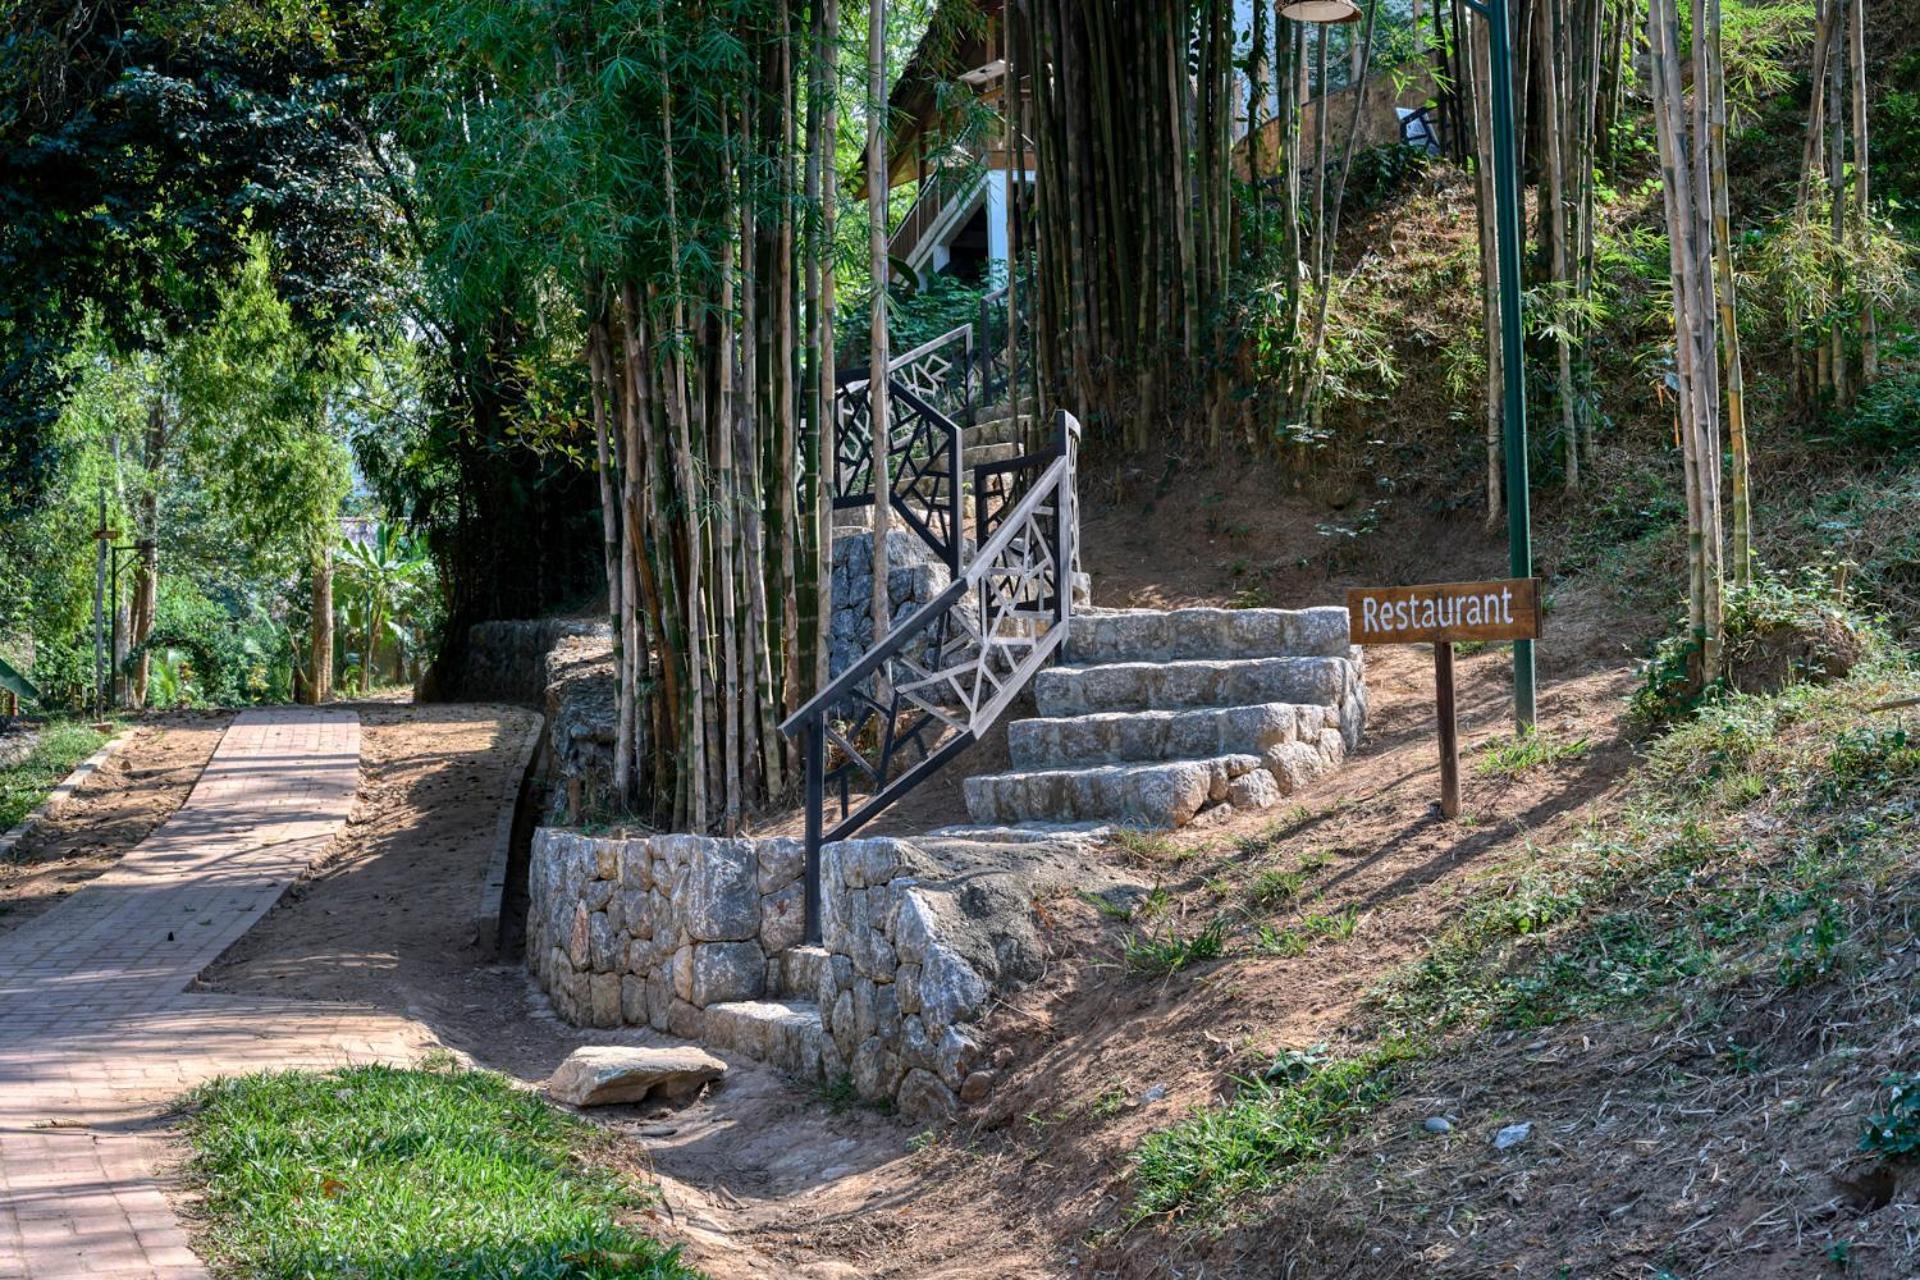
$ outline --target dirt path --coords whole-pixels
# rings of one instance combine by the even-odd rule
[[[0,936],[16,929],[50,909],[81,886],[109,869],[183,804],[232,717],[227,712],[183,712],[151,716],[131,731],[131,737],[56,813],[40,821],[16,847],[12,861],[0,862]]]
[[[329,849],[261,922],[202,975],[202,986],[235,994],[363,1003],[425,1022],[449,1045],[462,1049],[489,1047],[497,1056],[513,1022],[501,1018],[501,1005],[518,1008],[520,982],[513,970],[482,962],[475,931],[476,906],[496,835],[499,812],[516,794],[515,749],[533,719],[531,711],[494,705],[358,703],[362,731],[360,790],[346,828]]]
[[[150,1133],[172,1099],[209,1077],[272,1068],[331,1068],[349,1061],[412,1061],[428,1046],[417,1025],[357,1006],[224,998],[188,989],[193,975],[256,921],[346,822],[356,787],[359,725],[350,711],[263,707],[236,716],[182,806],[113,866],[25,927],[0,937],[0,1275],[17,1280],[207,1280],[167,1199],[162,1156]]]
[[[1234,1073],[1280,1049],[1341,1041],[1360,996],[1384,974],[1417,954],[1473,878],[1537,840],[1554,840],[1612,792],[1633,756],[1619,719],[1630,678],[1601,605],[1573,595],[1559,601],[1543,665],[1542,725],[1559,741],[1590,740],[1577,760],[1508,778],[1475,769],[1483,743],[1509,733],[1507,652],[1495,649],[1463,657],[1460,673],[1467,821],[1438,821],[1430,656],[1423,650],[1379,650],[1369,661],[1372,708],[1366,745],[1350,764],[1277,810],[1175,837],[1145,861],[1116,848],[1109,856],[1167,887],[1174,926],[1187,931],[1214,914],[1239,911],[1244,885],[1258,870],[1318,863],[1308,899],[1265,915],[1279,929],[1306,911],[1356,916],[1354,935],[1287,958],[1254,956],[1242,932],[1233,957],[1161,979],[1128,973],[1120,957],[1125,927],[1068,896],[1042,904],[1040,924],[1055,957],[1047,978],[992,1015],[989,1036],[1013,1055],[992,1107],[955,1129],[919,1134],[893,1117],[860,1108],[840,1110],[747,1061],[704,1099],[680,1110],[613,1108],[596,1117],[630,1138],[632,1159],[661,1178],[665,1202],[659,1227],[717,1280],[788,1276],[818,1280],[1154,1274],[1090,1244],[1117,1224],[1129,1198],[1128,1157],[1145,1133],[1227,1093]],[[205,975],[221,991],[363,1002],[417,1019],[478,1062],[537,1084],[579,1043],[656,1042],[649,1031],[583,1032],[556,1021],[518,963],[482,963],[471,935],[472,900],[499,804],[510,794],[502,745],[516,737],[523,713],[506,707],[363,707],[363,786],[349,826],[321,866]]]

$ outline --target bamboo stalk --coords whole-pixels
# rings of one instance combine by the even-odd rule
[[[1722,0],[1706,0],[1705,54],[1709,123],[1708,139],[1714,243],[1714,267],[1726,395],[1728,437],[1731,448],[1732,553],[1734,582],[1743,587],[1751,584],[1753,571],[1750,472],[1743,374],[1738,328],[1736,284],[1731,248],[1730,211],[1726,158],[1727,115],[1723,63]]]

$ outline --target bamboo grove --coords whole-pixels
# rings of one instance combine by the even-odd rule
[[[1503,515],[1502,365],[1493,195],[1488,25],[1456,0],[1396,9],[1397,67],[1379,70],[1381,4],[1346,28],[1286,21],[1282,4],[1254,6],[1250,29],[1235,30],[1225,0],[1135,2],[1032,0],[1015,6],[1011,56],[1029,88],[1018,133],[1035,141],[1037,180],[1030,196],[1040,389],[1095,424],[1096,438],[1135,451],[1169,427],[1187,443],[1216,451],[1231,441],[1303,463],[1329,436],[1327,386],[1340,375],[1330,320],[1368,249],[1339,239],[1359,137],[1419,75],[1430,76],[1442,150],[1473,173],[1479,217],[1485,500],[1490,525]],[[1726,152],[1730,116],[1785,83],[1782,61],[1811,40],[1813,89],[1794,225],[1775,238],[1773,279],[1799,327],[1801,405],[1845,403],[1877,369],[1877,313],[1897,291],[1904,272],[1871,204],[1862,0],[1760,5],[1687,0],[1512,0],[1509,33],[1522,181],[1530,188],[1523,259],[1532,413],[1569,489],[1578,489],[1602,423],[1588,345],[1607,312],[1596,291],[1604,185],[1636,162],[1618,150],[1625,116],[1650,99],[1670,248],[1674,341],[1670,380],[1686,480],[1696,681],[1715,678],[1728,522],[1734,583],[1754,577],[1748,426]]]
[[[455,227],[436,266],[477,314],[503,314],[507,299],[537,294],[564,333],[578,316],[577,357],[558,368],[517,370],[527,399],[588,403],[604,539],[603,563],[617,680],[614,806],[680,829],[737,828],[742,814],[782,790],[790,763],[776,725],[818,681],[820,595],[798,585],[825,581],[817,440],[802,425],[820,419],[818,389],[833,385],[832,352],[833,257],[821,253],[820,188],[831,181],[832,77],[818,72],[837,42],[831,5],[802,12],[782,0],[697,4],[575,2],[541,6],[422,6],[408,141],[435,216]],[[457,31],[453,48],[431,37]],[[809,159],[795,164],[805,131]]]
[[[513,329],[502,350],[560,350],[501,371],[534,447],[574,451],[599,484],[603,572],[618,675],[615,792],[651,822],[730,830],[789,785],[795,764],[776,724],[825,683],[832,533],[818,425],[831,420],[836,318],[850,302],[872,307],[870,367],[887,363],[888,153],[888,6],[823,0],[559,0],[544,6],[410,0],[400,6],[400,136],[420,205],[408,216],[437,229],[426,263],[475,332]],[[1488,27],[1460,0],[1368,7],[1345,29],[1294,23],[1262,0],[1242,30],[1229,0],[1008,0],[987,47],[1007,62],[1004,126],[1013,210],[1007,304],[1034,343],[1018,374],[1045,407],[1066,407],[1090,424],[1095,448],[1136,452],[1169,438],[1203,450],[1246,449],[1303,465],[1334,430],[1326,415],[1353,357],[1342,300],[1369,251],[1340,237],[1369,123],[1424,88],[1438,150],[1476,183],[1481,277],[1474,431],[1483,438],[1488,517],[1503,512],[1502,384],[1490,152]],[[1821,288],[1799,299],[1805,394],[1843,398],[1875,369],[1872,210],[1861,72],[1861,0],[1816,0],[1812,23],[1792,5],[1742,9],[1729,37],[1717,1],[1514,0],[1510,35],[1526,206],[1525,294],[1535,422],[1566,486],[1577,489],[1604,425],[1589,347],[1598,325],[1602,199],[1628,115],[1651,98],[1672,261],[1675,432],[1684,453],[1698,678],[1713,678],[1723,576],[1722,525],[1730,520],[1734,582],[1753,574],[1748,455],[1725,136],[1748,76],[1806,29],[1816,79],[1796,224]],[[864,254],[841,241],[859,171],[867,174]],[[545,406],[589,405],[592,443],[582,445]],[[888,629],[884,540],[875,538],[874,634]],[[885,421],[885,380],[875,380],[873,414]],[[936,6],[937,25],[974,4]]]
[[[1443,2],[1399,17],[1399,71],[1376,69],[1381,6],[1369,5],[1352,28],[1289,22],[1279,4],[1254,6],[1250,30],[1234,30],[1230,3],[1088,3],[1036,0],[1017,9],[1013,53],[1032,86],[1024,132],[1035,139],[1038,174],[1034,200],[1041,383],[1137,449],[1161,418],[1214,449],[1236,433],[1255,449],[1324,442],[1333,312],[1360,254],[1335,252],[1364,123],[1390,109],[1407,64],[1430,80],[1450,158],[1471,165],[1481,187],[1488,518],[1502,512],[1499,405],[1502,398],[1489,164],[1487,29],[1461,4]],[[1555,421],[1569,483],[1577,487],[1592,398],[1576,356],[1592,305],[1596,173],[1622,108],[1634,38],[1633,5],[1622,0],[1528,0],[1514,5],[1515,76],[1524,171],[1541,189],[1533,238],[1539,275],[1527,281],[1556,346]],[[1249,282],[1278,281],[1268,296]]]

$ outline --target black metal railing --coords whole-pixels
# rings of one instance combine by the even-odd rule
[[[961,427],[898,380],[889,379],[888,473],[891,508],[956,575],[961,565],[963,528],[960,472],[963,440]],[[870,385],[863,377],[844,386],[836,394],[832,460],[832,492],[835,509],[852,509],[873,505],[874,495]]]
[[[1063,411],[1057,417],[1058,446],[1015,504],[997,511],[994,526],[966,567],[939,595],[903,619],[875,646],[781,725],[782,733],[802,740],[806,782],[806,940],[820,942],[820,849],[826,842],[848,838],[981,736],[1052,655],[1065,636],[1071,609],[1071,577],[1078,520],[1075,482],[1079,423]],[[828,828],[828,794],[838,799],[839,818]]]

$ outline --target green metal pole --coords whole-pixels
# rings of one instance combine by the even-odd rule
[[[1530,540],[1530,512],[1522,319],[1520,202],[1514,119],[1508,0],[1489,0],[1484,9],[1476,3],[1490,25],[1491,103],[1504,384],[1504,418],[1510,573],[1513,578],[1533,577]],[[1531,730],[1536,720],[1534,641],[1520,640],[1514,643],[1514,706],[1517,729]]]

